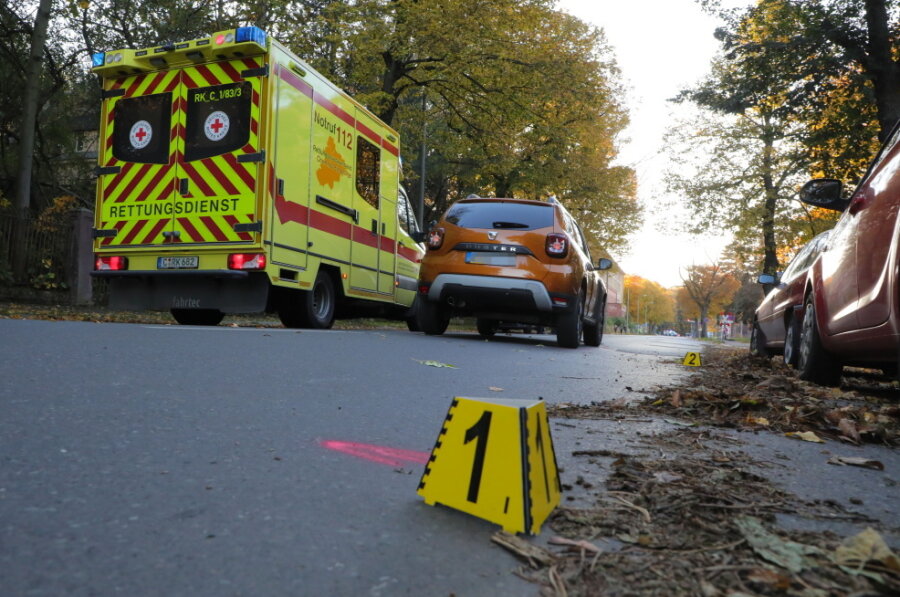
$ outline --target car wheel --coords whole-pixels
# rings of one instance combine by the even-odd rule
[[[602,303],[598,305],[598,312],[595,316],[595,323],[585,323],[583,331],[583,338],[585,345],[595,347],[600,346],[602,340],[605,321],[605,298]]]
[[[578,348],[582,332],[582,325],[583,297],[581,292],[576,296],[576,303],[573,309],[563,313],[558,317],[556,322],[557,334],[557,342],[559,346],[567,348]]]
[[[450,315],[450,311],[440,304],[426,299],[420,299],[417,314],[419,328],[427,335],[440,335],[444,333],[449,325]]]
[[[769,357],[769,352],[765,345],[765,336],[761,330],[758,322],[754,321],[751,333],[750,344],[749,348],[751,356]]]
[[[419,305],[423,300],[417,295],[414,300],[413,304],[408,312],[408,316],[405,319],[408,330],[412,332],[416,332],[421,331],[418,320],[417,314]]]
[[[325,272],[319,271],[310,291],[297,291],[283,297],[281,304],[278,308],[279,319],[285,327],[292,328],[328,329],[333,325],[336,305],[334,284],[331,277]]]
[[[793,315],[787,325],[783,353],[783,360],[785,364],[796,367],[799,353],[799,344],[801,333],[802,320]]]
[[[800,336],[797,367],[801,379],[824,385],[834,386],[839,383],[842,370],[840,362],[831,355],[827,353],[822,345],[816,319],[813,297],[810,295],[807,299],[804,316],[801,327]]]
[[[171,309],[171,313],[174,319],[181,325],[192,325],[215,326],[219,324],[224,317],[224,313],[218,310],[212,309]]]
[[[497,332],[499,323],[497,320],[478,318],[476,321],[476,325],[478,332],[481,336],[486,338],[493,337]]]

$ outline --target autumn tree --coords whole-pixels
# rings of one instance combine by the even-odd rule
[[[627,304],[627,312],[630,325],[647,325],[647,332],[653,327],[674,320],[674,302],[669,292],[657,283],[638,276],[628,275],[625,278],[625,300]]]
[[[730,274],[724,271],[719,263],[708,265],[693,265],[687,268],[682,278],[684,293],[691,299],[699,324],[699,331],[700,337],[706,337],[708,320],[710,316],[721,311],[725,305],[731,302],[735,293],[740,286],[740,282]]]

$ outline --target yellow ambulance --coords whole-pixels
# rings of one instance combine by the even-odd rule
[[[131,310],[169,310],[181,324],[217,325],[227,313],[276,312],[286,327],[329,328],[335,318],[374,314],[406,319],[413,328],[417,277],[423,249],[414,213],[400,185],[400,143],[397,133],[259,28],[242,27],[195,40],[94,54],[92,69],[103,81],[94,230],[95,275],[109,280],[110,307]]]

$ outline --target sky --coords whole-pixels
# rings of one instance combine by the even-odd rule
[[[645,224],[639,232],[629,238],[631,247],[628,253],[614,256],[626,274],[638,275],[667,287],[679,286],[687,265],[712,263],[718,259],[728,239],[721,236],[694,236],[672,229],[673,213],[654,214],[652,207],[666,197],[663,175],[667,164],[662,137],[677,107],[666,101],[703,78],[718,47],[713,35],[719,21],[702,12],[695,0],[646,0],[627,2],[620,0],[558,0],[560,9],[604,30],[608,43],[612,48],[628,93],[625,103],[630,112],[631,124],[624,134],[618,163],[635,169],[638,179],[638,199],[645,208]],[[731,0],[724,3],[730,6],[747,5],[748,1]]]

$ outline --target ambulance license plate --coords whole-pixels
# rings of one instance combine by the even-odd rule
[[[199,262],[199,256],[180,256],[178,257],[159,257],[157,263],[157,269],[194,269],[198,268]]]
[[[466,263],[508,267],[514,267],[516,264],[516,255],[513,253],[482,252],[470,251],[466,253]]]

